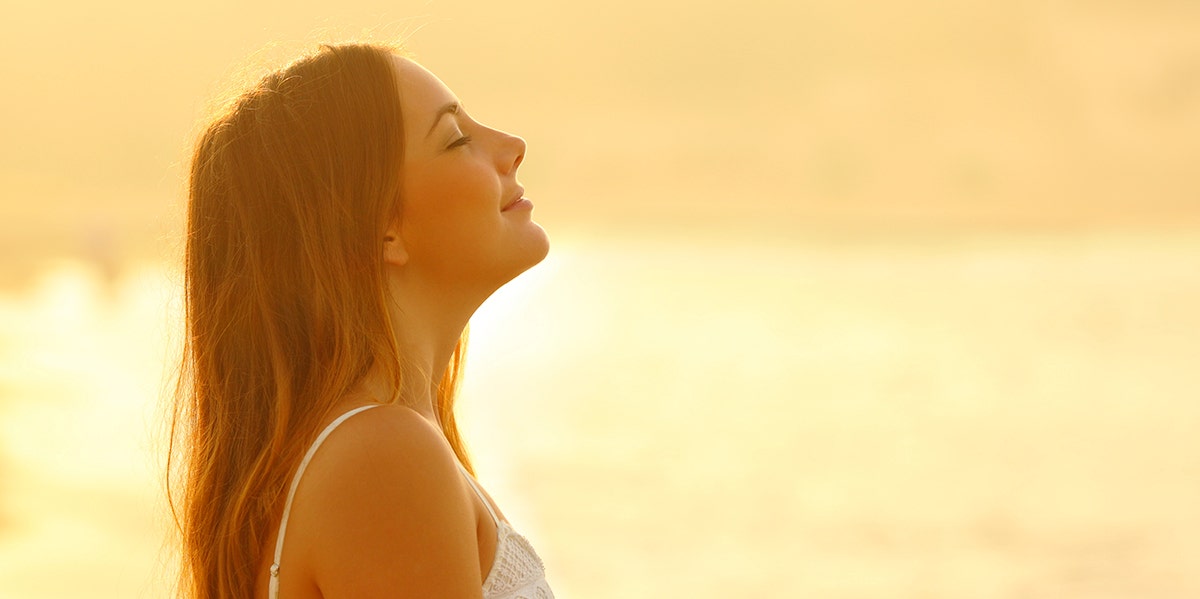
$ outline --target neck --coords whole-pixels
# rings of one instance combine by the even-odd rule
[[[437,414],[437,390],[458,342],[473,313],[482,302],[461,302],[439,301],[416,294],[405,294],[403,290],[394,290],[393,297],[403,297],[407,300],[401,305],[394,303],[389,305],[395,340],[401,358],[401,386],[398,402],[412,408],[441,430],[441,426]],[[363,384],[364,392],[378,401],[387,401],[394,395],[394,385],[378,364],[368,375]]]

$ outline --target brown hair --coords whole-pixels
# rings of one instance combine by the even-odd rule
[[[219,112],[200,133],[192,157],[188,191],[184,284],[186,334],[174,398],[168,456],[168,497],[181,545],[180,593],[198,599],[250,597],[277,505],[302,455],[337,401],[375,365],[390,378],[398,401],[403,366],[388,314],[381,241],[388,224],[400,214],[404,127],[392,57],[399,47],[374,44],[328,45],[265,77]],[[454,421],[453,408],[468,336],[465,328],[437,390],[438,416],[447,439],[464,467],[473,470]]]

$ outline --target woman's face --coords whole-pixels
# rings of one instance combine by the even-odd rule
[[[521,138],[488,127],[471,119],[454,94],[434,75],[411,59],[395,56],[405,135],[400,235],[407,258],[404,269],[439,288],[492,291],[544,259],[550,247],[545,231],[532,220],[532,208],[525,201],[505,211],[504,208],[523,195],[516,173],[527,147]],[[448,104],[458,104],[456,112],[445,109]]]

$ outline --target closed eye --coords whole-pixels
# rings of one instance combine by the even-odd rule
[[[465,134],[464,136],[453,142],[447,149],[453,148],[470,143],[472,140],[471,136]]]

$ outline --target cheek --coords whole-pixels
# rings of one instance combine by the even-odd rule
[[[499,219],[498,192],[495,188],[496,183],[484,173],[460,165],[456,168],[428,169],[413,178],[412,185],[406,189],[408,194],[404,212],[406,239],[411,240],[414,246],[410,251],[433,262],[451,261],[458,263],[470,260],[470,255],[487,246],[488,241],[496,234]]]
[[[461,166],[457,168],[444,168],[427,172],[421,192],[421,212],[424,220],[433,228],[440,231],[444,234],[467,228],[489,214],[487,209],[494,200],[493,196],[497,193],[486,175],[474,169]]]

